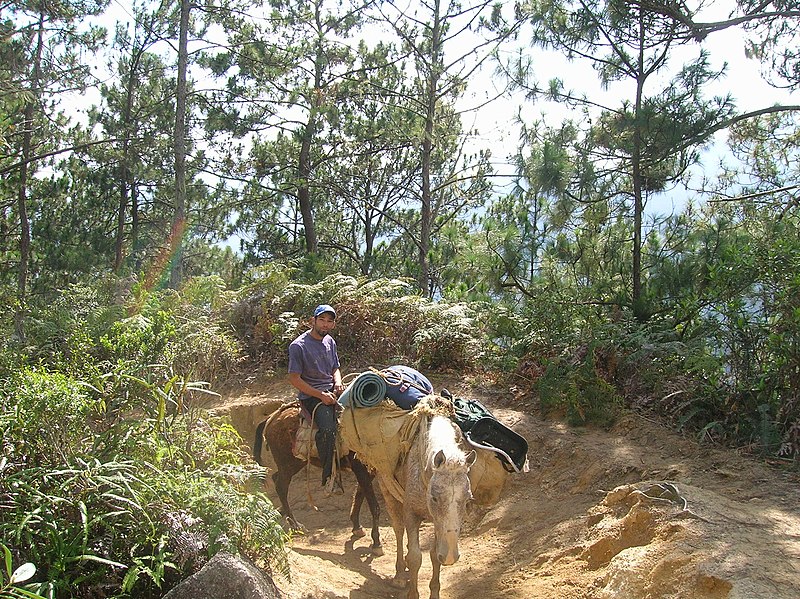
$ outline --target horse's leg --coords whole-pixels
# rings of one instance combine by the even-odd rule
[[[359,521],[359,512],[365,498],[372,517],[371,537],[372,541],[371,550],[373,555],[378,556],[384,555],[381,542],[379,529],[380,507],[375,492],[373,483],[374,477],[363,463],[351,457],[351,468],[358,482],[356,494],[354,498],[350,516],[353,524],[353,534],[358,530],[362,531],[360,537],[364,534]]]
[[[405,586],[406,576],[406,566],[403,543],[405,529],[403,521],[402,508],[402,504],[396,499],[384,488],[383,495],[396,540],[396,552],[395,575],[392,581],[392,586],[401,587]]]
[[[350,518],[352,525],[352,536],[358,538],[365,536],[365,532],[363,528],[360,524],[360,510],[363,504],[364,498],[364,494],[361,488],[360,480],[353,495],[350,512]]]
[[[380,506],[375,491],[372,480],[374,476],[370,476],[369,484],[365,490],[366,499],[372,516],[371,538],[372,540],[371,551],[374,556],[379,557],[384,555],[380,533],[379,523],[380,517]]]
[[[407,599],[419,599],[418,579],[422,561],[422,554],[419,542],[419,530],[421,522],[419,518],[410,513],[406,515],[405,526],[408,537],[408,553],[406,557],[406,561],[409,572],[409,580],[407,594]]]
[[[430,557],[432,565],[432,577],[429,585],[430,591],[430,599],[439,599],[440,595],[440,576],[441,564],[438,557],[438,553],[436,549],[436,542],[430,550]]]
[[[267,420],[263,429],[263,436],[272,455],[276,470],[272,477],[281,505],[280,513],[285,517],[291,529],[303,529],[295,518],[290,507],[288,498],[289,486],[294,475],[302,469],[306,462],[296,457],[291,449],[300,424],[300,419],[298,418],[299,408],[290,406],[286,408],[280,408],[278,412]],[[253,447],[255,455],[257,448]]]
[[[286,456],[275,455],[274,450],[273,453],[277,466],[277,470],[272,476],[281,506],[280,512],[284,515],[290,528],[295,529],[301,529],[302,527],[295,518],[289,504],[288,495],[290,482],[295,474],[301,470],[305,463],[291,455],[288,460]],[[278,461],[282,457],[284,461]]]

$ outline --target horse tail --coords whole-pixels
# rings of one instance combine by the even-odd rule
[[[256,428],[255,433],[255,437],[253,447],[253,456],[255,460],[259,465],[264,466],[262,462],[261,455],[264,438],[264,429],[270,418],[267,418],[260,423]]]

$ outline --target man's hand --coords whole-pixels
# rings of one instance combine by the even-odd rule
[[[340,397],[343,392],[344,392],[345,388],[343,384],[339,383],[334,385],[333,392],[336,397]]]
[[[320,398],[323,404],[328,405],[334,405],[337,403],[337,399],[336,395],[332,392],[322,392]]]

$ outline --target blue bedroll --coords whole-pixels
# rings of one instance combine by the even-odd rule
[[[367,371],[358,375],[342,394],[337,401],[343,406],[351,406],[356,408],[363,407],[372,407],[383,401],[386,397],[386,383],[381,375],[376,373]]]
[[[407,366],[396,365],[382,371],[386,381],[386,396],[402,408],[408,410],[412,410],[421,398],[433,393],[433,387],[429,380],[417,370]]]

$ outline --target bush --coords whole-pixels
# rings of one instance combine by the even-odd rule
[[[537,384],[542,412],[546,414],[556,411],[564,413],[568,422],[573,425],[582,425],[593,424],[607,428],[613,425],[623,404],[622,399],[613,386],[598,375],[595,364],[593,347],[585,355],[585,360],[579,363],[560,357],[550,360]]]
[[[434,369],[448,369],[471,370],[475,368],[481,344],[476,337],[475,312],[465,304],[446,305],[438,304],[428,309],[426,315],[427,326],[423,326],[417,329],[414,335],[413,346],[420,365]]]
[[[103,461],[75,458],[57,470],[34,468],[18,471],[2,479],[0,490],[12,499],[13,507],[4,517],[0,532],[26,558],[39,565],[42,580],[55,596],[93,596],[101,589],[103,596],[160,596],[162,587],[172,585],[199,567],[218,550],[241,551],[255,560],[275,566],[285,575],[288,571],[283,550],[284,536],[276,510],[263,494],[244,493],[235,482],[220,473],[210,475],[194,470],[164,470],[145,461]]]
[[[172,317],[166,311],[158,310],[151,314],[140,313],[116,322],[111,326],[109,332],[100,338],[100,344],[105,353],[103,357],[110,362],[125,362],[139,365],[170,364],[174,356],[174,348],[171,344],[176,335],[176,326]]]
[[[24,368],[0,383],[0,394],[4,400],[0,413],[0,430],[2,434],[5,458],[19,467],[34,465],[56,465],[63,462],[64,456],[80,452],[88,443],[87,423],[100,407],[97,401],[92,399],[86,386],[64,374],[47,372],[41,369]]]
[[[0,492],[4,505],[0,534],[14,555],[37,564],[39,571],[34,582],[50,596],[160,597],[166,589],[194,570],[218,550],[239,551],[267,567],[289,575],[279,514],[265,495],[246,491],[253,476],[262,477],[264,469],[239,465],[251,462],[242,450],[242,440],[227,420],[212,418],[186,401],[186,394],[196,387],[175,377],[162,387],[138,380],[143,402],[138,419],[110,420],[93,419],[93,409],[98,403],[87,395],[88,387],[61,374],[29,369],[3,382],[4,401],[0,415],[2,438]]]
[[[213,383],[223,382],[234,372],[241,358],[241,348],[236,339],[208,317],[203,316],[188,321],[178,327],[171,352],[174,356],[172,363],[172,370],[192,379],[197,379]]]
[[[239,295],[231,314],[235,315],[235,330],[253,358],[273,364],[285,362],[289,343],[307,328],[307,322],[314,307],[321,303],[330,303],[337,308],[337,327],[333,335],[337,341],[340,357],[348,370],[402,363],[428,368],[472,369],[481,364],[482,360],[493,361],[490,350],[493,346],[483,341],[485,328],[476,326],[476,312],[468,305],[432,301],[417,295],[412,281],[397,279],[382,279],[371,281],[340,275],[332,275],[313,285],[289,284],[277,289],[266,284],[252,285],[248,294]]]
[[[43,305],[34,307],[26,325],[28,345],[25,349],[31,363],[37,363],[59,370],[77,378],[90,375],[96,361],[87,358],[96,355],[98,338],[115,322],[124,317],[123,306],[114,302],[112,288],[115,281],[101,281],[93,286],[78,284],[69,286]]]

